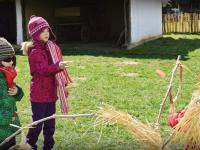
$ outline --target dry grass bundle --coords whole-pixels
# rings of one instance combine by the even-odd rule
[[[18,144],[13,146],[8,150],[32,150],[31,146],[26,142],[26,138],[23,131],[22,133],[21,131],[21,140],[20,144]]]
[[[175,129],[172,134],[172,137],[173,141],[176,140],[180,140],[185,143],[185,149],[190,150],[199,150],[200,148],[200,129],[199,131],[200,123],[200,90],[199,90],[193,94],[191,101],[185,113],[183,118],[180,121],[175,128]]]
[[[146,125],[136,119],[131,117],[129,114],[118,111],[116,111],[113,107],[109,106],[104,106],[99,110],[98,115],[99,118],[108,123],[116,123],[120,125],[123,125],[131,134],[135,139],[141,143],[143,147],[149,150],[160,150],[162,146],[162,141],[160,133],[155,131],[152,127]]]
[[[8,150],[32,150],[30,146],[31,145],[29,145],[26,143],[22,144],[15,145]]]

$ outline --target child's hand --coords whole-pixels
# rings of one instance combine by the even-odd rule
[[[18,90],[19,89],[15,86],[11,87],[13,88],[9,88],[8,93],[8,95],[13,96],[17,94]]]
[[[69,92],[68,91],[68,86],[65,86],[65,91],[67,94],[67,96]]]
[[[65,69],[67,66],[68,62],[66,61],[61,61],[59,64],[59,68],[61,69]]]

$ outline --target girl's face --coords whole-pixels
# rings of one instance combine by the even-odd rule
[[[39,38],[41,41],[46,43],[49,39],[50,33],[49,34],[49,29],[47,28],[45,28],[41,33],[39,37]]]

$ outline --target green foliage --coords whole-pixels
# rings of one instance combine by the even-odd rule
[[[165,35],[161,38],[157,40],[149,42],[130,50],[110,49],[92,50],[70,50],[65,47],[62,47],[65,60],[73,61],[69,65],[69,71],[74,82],[69,89],[70,94],[69,98],[70,114],[91,113],[95,113],[102,104],[108,104],[113,106],[120,110],[128,113],[145,123],[153,124],[155,122],[161,102],[164,97],[169,82],[172,69],[176,61],[177,55],[181,55],[182,59],[182,64],[190,68],[190,72],[184,68],[183,75],[183,86],[182,93],[178,100],[177,107],[177,111],[182,109],[189,103],[192,92],[198,88],[196,77],[200,72],[200,39],[200,35],[184,34],[176,35],[172,34],[170,35]],[[116,149],[142,149],[123,127],[115,125],[107,126],[100,125],[94,128],[95,119],[87,118],[80,118],[75,120],[65,119],[57,119],[55,138],[56,142],[55,149]],[[17,57],[17,65],[18,73],[17,82],[23,88],[25,95],[23,99],[18,105],[18,109],[22,124],[27,125],[31,120],[31,109],[29,101],[29,86],[30,78],[27,57],[19,55]],[[167,118],[169,114],[169,103],[167,100],[161,120],[161,132],[163,139],[167,139],[171,129],[167,123]],[[155,73],[156,69],[161,69],[167,74],[164,79],[158,77]],[[176,74],[173,87],[173,93],[175,93],[179,83],[179,74]],[[57,103],[57,113],[60,114],[59,101]],[[39,146],[42,147],[42,136],[39,139]],[[178,149],[175,145],[173,149]]]

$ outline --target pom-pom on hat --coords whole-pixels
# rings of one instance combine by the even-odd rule
[[[14,49],[10,43],[4,38],[0,37],[0,61],[4,60],[15,55],[15,53]]]
[[[32,38],[34,40],[39,40],[39,36],[42,31],[46,28],[49,28],[50,36],[50,40],[55,40],[56,38],[50,27],[48,23],[44,18],[33,15],[30,18],[30,19],[28,23],[28,30],[29,34]]]

